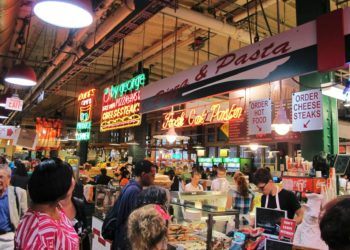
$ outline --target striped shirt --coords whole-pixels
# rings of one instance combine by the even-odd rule
[[[38,212],[29,209],[23,217],[17,229],[15,237],[15,249],[26,250],[30,250],[34,249],[39,250],[43,249],[48,250],[79,250],[79,238],[69,220],[62,210],[59,210],[60,216],[60,220],[55,220],[47,214]]]

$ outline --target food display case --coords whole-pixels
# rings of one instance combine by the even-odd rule
[[[227,249],[232,245],[232,239],[225,235],[227,222],[234,219],[235,223],[235,227],[239,229],[239,211],[230,209],[230,210],[225,209],[226,203],[226,193],[213,191],[206,191],[202,192],[171,192],[171,198],[170,213],[173,218],[173,222],[169,227],[169,249],[193,249],[197,250],[206,249],[212,250]]]
[[[92,249],[101,250],[111,250],[111,243],[103,238],[101,234],[103,222],[108,212],[114,204],[118,197],[121,191],[120,187],[116,187],[103,185],[96,185],[95,192],[95,212],[92,218],[92,230],[93,234],[92,243]]]

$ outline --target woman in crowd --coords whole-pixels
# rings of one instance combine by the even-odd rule
[[[180,181],[181,181],[179,177],[176,175],[174,170],[172,169],[168,171],[169,179],[170,179],[172,183],[170,189],[170,191],[179,191],[180,185]]]
[[[130,173],[127,169],[127,168],[124,167],[120,169],[120,176],[119,185],[122,187],[126,186],[129,182],[130,177]]]
[[[128,221],[128,237],[131,244],[133,250],[167,250],[167,241],[168,221],[170,217],[164,209],[159,205],[149,204],[135,210],[130,214]]]
[[[81,244],[83,250],[89,250],[90,248],[90,243],[88,235],[88,229],[86,216],[84,206],[84,201],[78,198],[73,196],[74,189],[76,185],[75,181],[73,178],[74,183],[69,189],[65,198],[59,202],[59,204],[71,222],[76,232],[79,236]]]
[[[168,191],[164,188],[157,186],[151,186],[141,191],[138,197],[137,206],[137,207],[141,207],[150,204],[155,204],[160,205],[164,208],[168,206],[170,199],[170,195]]]
[[[241,172],[236,172],[233,179],[234,179],[234,184],[235,184],[237,188],[235,189],[230,189],[228,193],[227,198],[226,208],[230,208],[239,210],[240,214],[240,225],[246,226],[249,225],[250,219],[249,213],[253,210],[254,206],[253,199],[254,201],[254,196],[253,192],[250,191],[249,188],[248,184],[244,176]]]
[[[14,173],[11,179],[11,185],[19,187],[25,190],[27,190],[27,186],[29,179],[29,178],[26,167],[25,166],[20,160],[15,160],[14,165],[15,163],[15,168]]]
[[[75,250],[79,249],[79,238],[72,225],[71,222],[59,204],[59,201],[66,198],[68,191],[74,187],[73,171],[70,165],[61,161],[47,160],[40,163],[35,169],[29,181],[28,186],[29,194],[33,204],[23,217],[17,229],[15,237],[15,249],[27,250],[36,249],[56,249]]]

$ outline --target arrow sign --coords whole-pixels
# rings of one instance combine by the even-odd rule
[[[14,126],[0,126],[0,139],[5,139],[9,140],[11,139],[15,139],[16,135],[15,131],[20,129],[21,128],[17,128]]]
[[[262,126],[261,128],[258,124],[257,127],[260,133],[262,130]]]
[[[309,123],[310,123],[310,120],[308,120],[307,123],[304,123],[304,128],[307,128]]]
[[[310,131],[315,130],[323,130],[323,112],[322,95],[321,90],[317,89],[315,90],[310,90],[294,93],[292,97],[292,128],[294,132]]]

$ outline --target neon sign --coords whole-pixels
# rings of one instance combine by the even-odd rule
[[[78,96],[79,106],[79,121],[77,124],[76,129],[77,131],[76,136],[76,140],[90,140],[90,136],[92,124],[92,115],[93,103],[93,99],[95,95],[96,89],[91,89],[87,91],[82,93]]]
[[[113,130],[130,127],[137,126],[141,124],[140,104],[140,88],[146,84],[147,80],[146,74],[142,73],[129,80],[122,83],[118,85],[114,85],[106,88],[103,93],[103,99],[100,129],[101,132],[106,131]]]
[[[235,119],[240,119],[243,114],[243,107],[237,107],[236,104],[231,105],[231,107],[223,107],[222,108],[223,104],[214,104],[210,106],[197,107],[186,110],[171,112],[164,114],[164,120],[162,125],[162,129],[168,129],[172,127],[178,128],[182,127],[195,126],[214,123],[221,123],[228,122]]]

